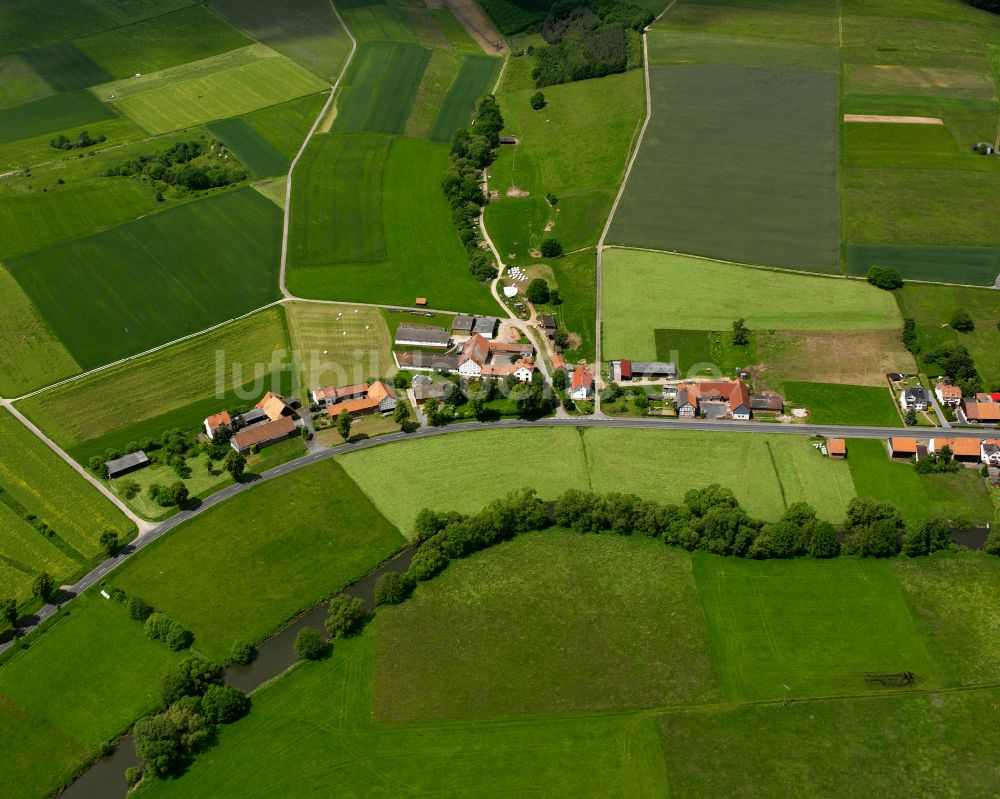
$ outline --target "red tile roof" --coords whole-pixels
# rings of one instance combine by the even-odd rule
[[[624,359],[620,361],[619,367],[620,377],[623,379],[631,379],[632,375],[632,365],[631,360]]]
[[[552,365],[554,370],[561,369],[565,369],[565,360],[561,354],[556,354],[552,356]]]
[[[372,411],[376,409],[383,399],[387,397],[397,398],[393,389],[381,381],[377,380],[369,386],[366,384],[365,397],[347,400],[329,406],[326,411],[331,417],[335,417],[344,411],[352,414]]]
[[[571,380],[571,387],[573,391],[579,388],[585,388],[589,390],[593,385],[593,377],[587,368],[581,366],[573,372]]]
[[[942,398],[951,399],[962,399],[962,394],[961,389],[955,385],[943,383],[938,383],[935,387],[940,394]]]
[[[895,453],[900,452],[912,454],[916,452],[917,444],[917,440],[914,438],[902,437],[892,437],[890,440],[890,446],[894,454]]]
[[[964,402],[964,411],[967,418],[971,421],[1000,421],[1000,404],[992,402]]]
[[[247,449],[256,444],[260,444],[280,439],[291,435],[296,430],[294,419],[286,416],[273,421],[253,426],[240,431],[234,435],[233,440],[240,450]]]
[[[953,456],[970,457],[979,457],[980,453],[980,443],[978,439],[966,438],[933,438],[935,453],[939,453],[944,446],[948,446]]]
[[[828,454],[833,455],[846,455],[846,441],[841,438],[831,438],[827,440],[827,446]]]
[[[233,423],[228,412],[224,410],[206,418],[205,422],[209,429],[213,431],[224,425],[229,426]]]

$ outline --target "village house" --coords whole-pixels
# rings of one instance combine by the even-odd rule
[[[575,401],[584,401],[592,398],[594,382],[592,373],[585,366],[581,366],[573,372],[570,385],[570,397]]]
[[[222,427],[233,428],[233,421],[228,411],[225,410],[208,417],[204,421],[204,428],[209,439],[214,441],[215,434],[217,430]]]
[[[362,398],[366,395],[369,388],[368,382],[341,387],[323,387],[315,389],[311,392],[313,403],[324,409],[339,402]]]
[[[107,461],[105,465],[106,472],[109,479],[119,477],[145,467],[149,464],[149,460],[144,451],[140,450],[121,457]]]
[[[826,443],[827,452],[830,459],[835,459],[839,460],[847,457],[847,449],[845,439],[839,438],[829,438]]]
[[[927,411],[929,404],[929,396],[927,390],[918,386],[904,389],[900,394],[899,401],[900,407],[904,410]]]
[[[953,460],[960,463],[979,463],[981,456],[981,443],[978,439],[966,438],[932,438],[927,451],[936,455],[940,455],[945,446],[949,449]]]
[[[280,416],[276,419],[242,429],[235,433],[230,442],[232,448],[241,453],[245,453],[254,447],[263,448],[295,436],[299,432],[295,419],[291,416]]]
[[[962,394],[961,390],[958,386],[948,383],[940,382],[935,385],[935,394],[938,400],[942,405],[947,406],[956,407],[960,405],[962,400]]]
[[[535,349],[529,344],[515,344],[490,342],[480,335],[475,334],[464,343],[458,359],[458,373],[464,377],[489,377],[500,378],[512,375],[521,382],[529,382],[535,370],[533,357]]]
[[[927,451],[927,445],[922,443],[918,443],[917,439],[908,437],[892,437],[888,439],[888,446],[890,458],[898,460],[907,460],[913,458],[919,460]]]
[[[725,411],[721,416],[728,416],[734,420],[750,420],[752,413],[748,387],[740,380],[735,381],[721,381],[687,382],[678,387],[675,403],[678,415],[685,418],[693,418],[706,410],[705,404],[725,403]]]
[[[1000,422],[1000,403],[992,402],[980,402],[969,400],[963,400],[960,407],[960,420],[977,424],[990,424]]]
[[[403,323],[398,326],[394,342],[395,346],[405,346],[426,347],[446,349],[451,345],[451,338],[448,331],[437,326],[409,323]]]
[[[428,399],[432,399],[442,400],[449,386],[455,385],[453,383],[447,382],[418,383],[414,380],[413,391],[414,399],[417,405],[422,406]]]
[[[326,413],[332,418],[336,418],[340,413],[345,411],[352,416],[376,413],[387,413],[393,411],[398,403],[397,395],[391,387],[382,381],[377,380],[370,384],[366,384],[363,394],[350,399],[340,400],[326,407]]]
[[[290,398],[286,398],[272,391],[268,391],[255,407],[263,412],[271,421],[275,421],[283,417],[293,417],[296,415],[293,406],[296,403]]]
[[[1000,466],[1000,439],[986,439],[981,442],[980,453],[980,459],[982,463],[993,466]]]

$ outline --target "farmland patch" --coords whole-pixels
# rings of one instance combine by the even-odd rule
[[[70,41],[35,49],[27,50],[18,55],[57,92],[71,92],[111,80],[114,76],[89,57]]]
[[[4,56],[0,56],[0,108],[18,105],[39,99],[56,93],[17,53]]]
[[[241,117],[216,121],[207,125],[208,130],[230,149],[247,168],[255,179],[287,173],[290,162],[264,139]]]
[[[338,113],[332,129],[334,133],[374,132],[379,133],[402,133],[404,128],[430,57],[430,52],[416,45],[393,42],[374,42],[360,47],[337,101]]]
[[[72,129],[115,117],[115,112],[87,91],[81,91],[55,95],[13,107],[0,110],[0,144],[6,144],[66,129]]]
[[[457,76],[451,85],[438,111],[429,135],[432,140],[449,142],[455,130],[468,125],[475,104],[478,99],[489,92],[500,66],[499,60],[488,56],[479,56],[467,55],[463,60]]]
[[[894,395],[889,391],[887,383],[881,387],[815,383],[786,380],[783,385],[786,401],[790,406],[807,408],[809,412],[807,421],[814,424],[831,424],[885,426],[902,426],[902,421]]]
[[[905,279],[948,282],[992,287],[1000,276],[1000,248],[986,247],[969,247],[886,245],[850,245],[847,249],[847,267],[850,274],[860,276],[866,275],[870,267],[877,265],[896,269]]]

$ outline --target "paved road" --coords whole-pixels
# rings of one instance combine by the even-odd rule
[[[495,428],[587,427],[687,430],[710,432],[732,432],[830,436],[877,439],[900,434],[905,429],[896,427],[841,426],[805,424],[801,425],[747,422],[591,416],[565,419],[550,418],[534,421],[511,419],[488,422],[466,422],[439,428],[420,428],[411,432],[398,432],[311,452],[297,459],[271,469],[256,479],[227,487],[205,500],[195,509],[183,511],[156,526],[145,523],[146,529],[122,554],[104,562],[67,590],[72,597],[97,584],[122,563],[186,521],[259,484],[320,461],[360,450],[401,441]],[[922,437],[945,436],[982,438],[983,432],[975,430],[924,427],[915,432]],[[27,635],[59,610],[55,605],[45,605],[21,631]],[[4,651],[12,642],[0,645],[0,652]]]

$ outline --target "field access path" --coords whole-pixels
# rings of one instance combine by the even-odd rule
[[[182,511],[157,525],[139,519],[144,532],[117,556],[105,561],[74,584],[66,587],[57,604],[45,604],[19,631],[22,637],[29,634],[59,611],[61,605],[98,583],[123,562],[188,520],[264,481],[273,479],[318,462],[368,448],[417,439],[497,428],[596,427],[630,429],[668,429],[710,432],[733,432],[877,439],[888,438],[898,433],[900,428],[803,424],[798,426],[756,422],[651,419],[647,418],[575,417],[571,418],[549,418],[533,421],[518,419],[461,423],[440,427],[421,427],[409,432],[399,432],[356,441],[325,449],[315,449],[296,459],[268,470],[255,479],[231,485],[204,500],[195,508]],[[919,429],[922,436],[982,437],[981,431],[928,427]],[[71,465],[93,483],[95,479],[70,460]],[[0,645],[0,652],[5,651],[13,642],[14,638]],[[25,419],[18,417],[45,440],[44,436]],[[97,483],[99,489],[106,495],[110,493],[103,485]]]

